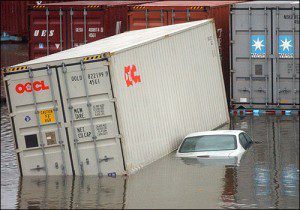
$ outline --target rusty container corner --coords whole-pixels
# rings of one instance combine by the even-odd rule
[[[91,42],[123,32],[127,30],[128,14],[128,5],[134,5],[144,3],[150,1],[75,1],[71,2],[63,2],[29,6],[29,58],[33,59],[37,58]]]
[[[174,24],[206,19],[213,18],[215,22],[220,55],[222,66],[223,75],[227,99],[229,105],[230,91],[229,50],[229,28],[230,6],[243,1],[159,1],[157,2],[147,3],[130,7],[129,18],[129,30],[135,30],[155,27]]]

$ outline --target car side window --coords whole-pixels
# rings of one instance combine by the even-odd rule
[[[252,139],[251,138],[247,133],[243,133],[243,134],[247,141],[249,145],[253,143]]]
[[[240,134],[239,135],[239,139],[240,143],[244,149],[247,149],[248,145],[248,143],[244,135],[242,133]]]

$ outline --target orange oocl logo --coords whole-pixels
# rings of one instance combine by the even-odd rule
[[[19,94],[21,94],[25,92],[32,92],[32,88],[33,90],[38,92],[39,91],[48,90],[49,88],[49,86],[45,85],[45,81],[36,81],[31,84],[31,82],[28,82],[24,84],[17,84],[15,88],[16,92]]]

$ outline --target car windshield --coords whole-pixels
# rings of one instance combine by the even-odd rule
[[[197,152],[212,151],[233,150],[237,148],[236,137],[233,135],[203,135],[205,136],[200,136],[190,137],[186,138],[180,148],[179,152],[182,153]]]

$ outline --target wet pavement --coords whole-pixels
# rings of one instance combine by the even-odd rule
[[[69,177],[65,178],[59,177],[26,177],[20,178],[15,154],[13,150],[13,140],[6,106],[1,106],[1,208],[49,208],[53,209],[60,208],[155,208],[277,208],[299,208],[299,116],[284,116],[236,117],[231,119],[231,123],[223,128],[242,129],[250,134],[256,142],[242,157],[240,162],[230,163],[223,162],[213,163],[198,159],[184,159],[176,158],[174,152],[168,155],[132,175],[125,177],[119,175],[115,178],[107,177],[100,178],[96,177]]]

